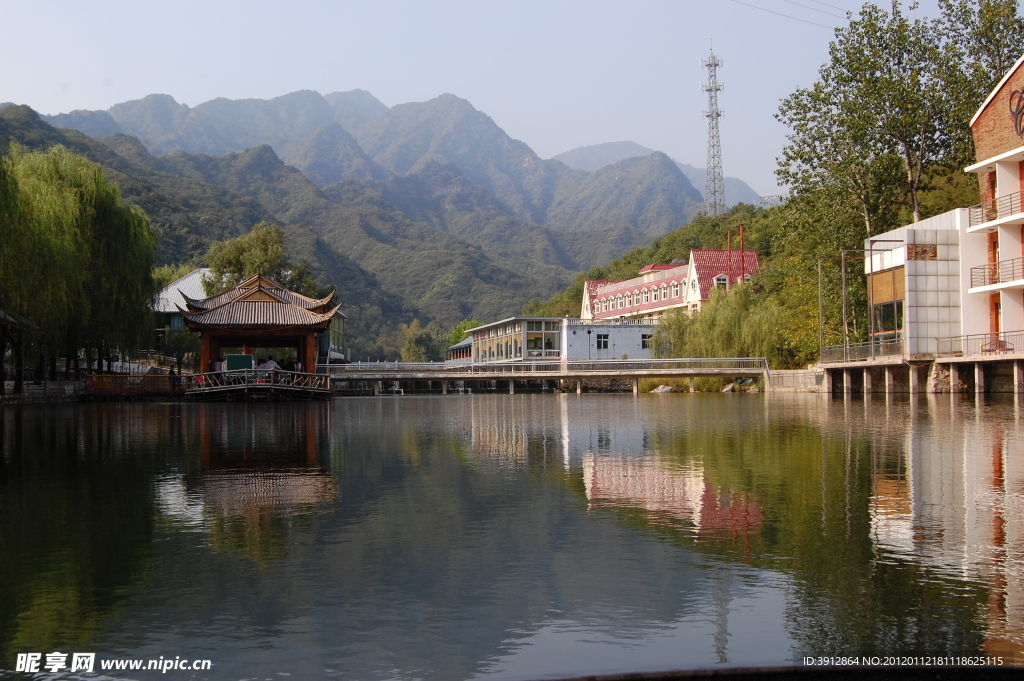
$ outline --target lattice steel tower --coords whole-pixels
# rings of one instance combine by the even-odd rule
[[[702,91],[708,92],[708,109],[703,113],[708,119],[708,137],[707,172],[705,192],[706,213],[712,217],[725,212],[724,191],[724,178],[722,169],[721,150],[719,131],[719,119],[723,113],[718,107],[718,92],[724,88],[717,78],[717,68],[724,65],[711,50],[708,60],[701,60],[701,66],[708,69],[708,84],[702,84]]]

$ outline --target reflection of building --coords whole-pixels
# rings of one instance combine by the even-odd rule
[[[699,310],[714,288],[727,289],[732,286],[749,281],[760,265],[756,250],[738,250],[693,249],[689,264],[652,264],[641,269],[638,277],[623,281],[585,281],[581,316],[582,320],[641,319],[656,321],[668,310],[681,308],[692,312]]]
[[[230,408],[202,405],[197,407],[196,423],[200,438],[199,447],[201,468],[200,473],[168,478],[162,481],[158,492],[165,512],[187,524],[204,527],[212,517],[247,517],[257,519],[264,514],[287,515],[306,506],[335,501],[338,489],[330,472],[329,433],[329,406],[318,403],[294,406],[281,404]]]
[[[578,319],[550,317],[514,317],[477,327],[468,331],[470,338],[447,350],[451,361],[496,362],[519,361],[552,361],[588,359],[648,359],[653,357],[650,340],[654,331],[654,325],[635,322],[584,322]],[[472,352],[466,350],[467,340]]]
[[[899,439],[881,437],[875,447],[870,507],[872,540],[880,550],[907,556],[957,578],[977,578],[990,584],[988,623],[985,648],[990,655],[1016,655],[1016,663],[1024,662],[1024,461],[1020,445],[1023,433],[1015,422],[966,420],[952,414],[956,407],[945,401],[931,403],[929,419],[912,423],[900,446],[892,447]]]

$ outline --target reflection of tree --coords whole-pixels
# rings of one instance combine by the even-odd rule
[[[152,482],[159,460],[150,446],[154,431],[166,427],[168,420],[152,419],[137,408],[124,407],[116,418],[106,409],[81,408],[52,411],[35,419],[22,412],[2,411],[0,419],[6,419],[4,457],[0,457],[0,499],[5,500],[0,518],[0,551],[3,557],[3,572],[0,576],[0,659],[9,660],[14,650],[62,650],[91,641],[106,620],[120,609],[126,589],[142,581],[152,560],[153,524]],[[130,453],[120,446],[129,438],[133,444]]]

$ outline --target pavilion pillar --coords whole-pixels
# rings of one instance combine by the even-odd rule
[[[212,371],[213,351],[213,340],[209,331],[201,333],[200,341],[200,365],[199,369],[200,373]]]
[[[299,354],[303,372],[312,373],[316,373],[316,358],[315,335],[311,333],[307,333],[301,342],[301,346]]]

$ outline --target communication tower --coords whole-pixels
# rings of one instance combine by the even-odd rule
[[[701,60],[701,66],[708,69],[708,84],[702,84],[702,91],[708,92],[708,109],[703,113],[708,119],[708,136],[707,173],[705,191],[706,214],[712,217],[725,212],[724,191],[724,178],[722,169],[721,150],[719,131],[719,119],[723,113],[718,106],[718,94],[723,88],[717,77],[717,68],[724,65],[711,50],[708,60]]]

